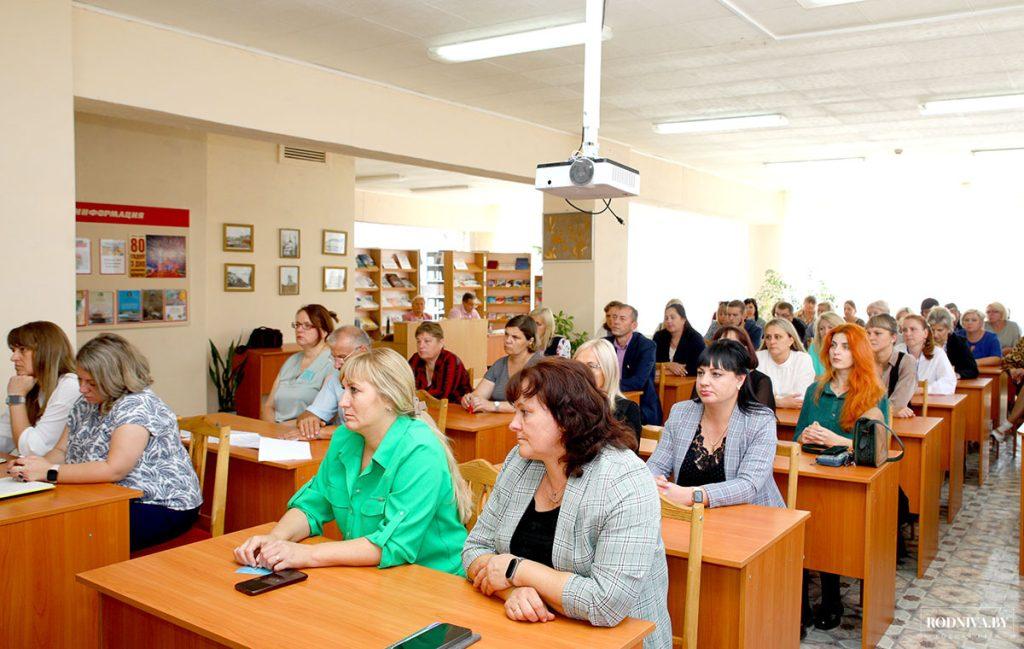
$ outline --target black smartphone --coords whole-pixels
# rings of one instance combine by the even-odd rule
[[[469,629],[448,623],[434,623],[387,647],[387,649],[444,649],[468,646],[480,638]]]
[[[828,446],[817,444],[812,444],[808,443],[801,446],[802,451],[807,453],[830,456],[831,455],[838,455],[849,450],[848,447],[840,445],[832,446]]]
[[[288,569],[277,572],[236,583],[235,589],[247,595],[254,596],[260,594],[291,584],[300,582],[306,580],[308,575],[300,571]]]

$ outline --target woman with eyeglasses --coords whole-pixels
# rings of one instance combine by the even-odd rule
[[[293,421],[312,403],[326,380],[337,380],[338,372],[334,365],[330,349],[326,340],[334,328],[337,315],[321,305],[312,304],[300,308],[292,325],[295,332],[295,339],[301,350],[290,357],[281,368],[261,411],[261,420],[279,423]]]

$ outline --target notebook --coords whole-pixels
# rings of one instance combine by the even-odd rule
[[[56,485],[45,482],[21,482],[10,477],[0,478],[0,499],[43,491],[53,489]]]

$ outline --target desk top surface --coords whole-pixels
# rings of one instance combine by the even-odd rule
[[[957,379],[957,389],[983,389],[993,382],[993,378],[989,377],[979,376],[978,378],[970,379]]]
[[[0,500],[0,526],[13,524],[37,518],[123,501],[141,497],[143,492],[104,482],[103,484],[59,484],[53,489],[20,496],[15,496]]]
[[[928,394],[928,408],[952,409],[964,402],[968,397],[964,394],[940,395]],[[910,404],[919,407],[923,405],[923,395],[917,391],[912,398]]]
[[[937,429],[942,424],[942,417],[926,417],[916,416],[911,418],[894,418],[892,426],[897,435],[911,437],[925,437]],[[795,428],[799,417],[799,410],[779,408],[776,412],[779,426],[783,428]]]
[[[251,598],[234,590],[234,584],[252,577],[236,573],[231,550],[252,534],[269,532],[271,523],[80,574],[78,581],[133,607],[229,646],[280,647],[282,635],[267,630],[286,631],[289,644],[296,646],[386,646],[434,622],[444,621],[469,628],[482,636],[480,646],[519,648],[524,646],[597,649],[631,647],[654,629],[652,622],[630,619],[613,628],[598,628],[562,617],[545,624],[517,623],[506,618],[502,601],[477,593],[465,579],[419,566],[402,566],[388,569],[343,567],[307,569],[308,580]]]
[[[805,511],[750,505],[737,505],[728,507],[706,509],[703,532],[703,561],[712,564],[738,568],[745,566],[781,539],[794,528],[805,523],[811,514]],[[689,548],[689,523],[677,520],[663,519],[662,529],[667,555],[672,556],[687,557]]]
[[[998,377],[1003,374],[1003,370],[1001,366],[978,366],[979,374],[989,377]]]
[[[464,409],[461,405],[449,403],[446,424],[446,429],[467,432],[475,432],[486,429],[498,427],[507,427],[515,416],[511,413],[501,413],[487,412],[471,413]]]
[[[288,425],[273,423],[229,413],[211,413],[206,416],[209,420],[219,424],[231,426],[232,432],[251,432],[268,437],[281,438],[292,428]],[[269,466],[285,469],[295,469],[313,463],[319,466],[330,444],[330,440],[312,440],[310,444],[312,459],[295,461],[275,461],[259,463]],[[258,462],[258,450],[233,446],[230,452],[231,457],[253,462]],[[214,444],[209,444],[209,452],[216,453],[218,447]]]

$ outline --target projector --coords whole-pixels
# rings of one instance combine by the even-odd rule
[[[576,157],[567,161],[537,165],[535,188],[549,194],[568,199],[591,199],[600,200],[636,196],[639,191],[639,171],[605,158]]]

